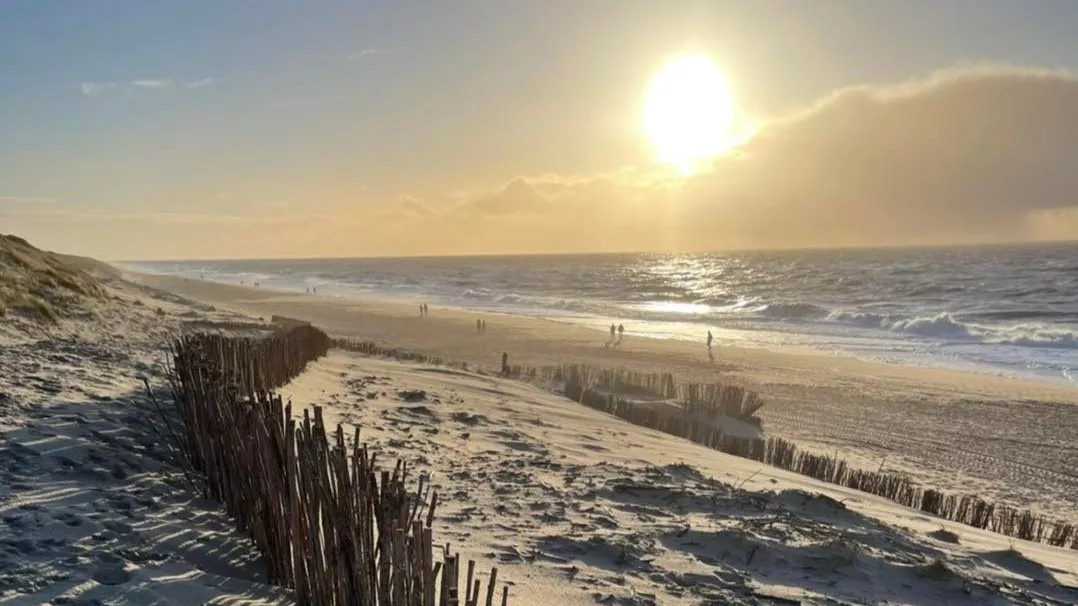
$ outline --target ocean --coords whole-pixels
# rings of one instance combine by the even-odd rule
[[[719,344],[776,348],[803,347],[880,362],[959,368],[972,371],[1068,382],[1078,387],[1078,245],[1054,244],[981,248],[710,253],[704,254],[628,254],[474,257],[131,262],[122,265],[135,271],[203,278],[213,281],[300,292],[316,287],[319,294],[355,299],[378,298],[544,318],[607,330],[611,322],[624,323],[628,335],[703,341],[709,329]]]

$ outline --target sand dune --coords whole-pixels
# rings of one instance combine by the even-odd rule
[[[38,249],[22,239],[15,236],[0,234],[0,316],[9,316],[37,321],[55,322],[59,315],[69,315],[79,312],[84,305],[104,296],[104,292],[94,278],[77,266],[66,262],[75,257],[66,257]]]

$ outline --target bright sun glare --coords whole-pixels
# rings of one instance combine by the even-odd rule
[[[734,131],[735,106],[727,79],[719,67],[705,55],[692,54],[678,57],[666,64],[651,81],[643,108],[643,130],[656,152],[658,161],[671,165],[686,176],[696,172],[704,162],[730,151],[737,143]]]

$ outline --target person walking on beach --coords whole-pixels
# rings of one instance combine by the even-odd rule
[[[619,343],[623,338],[624,332],[624,326],[620,323],[617,328],[618,334],[618,339]]]
[[[609,327],[609,331],[610,335],[609,339],[605,342],[604,347],[608,349],[616,344],[616,326],[613,322]]]
[[[476,323],[476,329],[477,333],[483,332],[482,331],[482,320],[477,318]]]
[[[713,342],[713,337],[712,332],[708,329],[707,336],[707,347],[710,351],[711,350]]]

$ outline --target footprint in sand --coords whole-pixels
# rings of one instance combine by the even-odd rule
[[[126,570],[126,561],[121,557],[115,554],[107,553],[102,553],[99,557],[91,577],[95,581],[103,585],[108,585],[112,586],[122,584],[131,579],[131,573]]]

